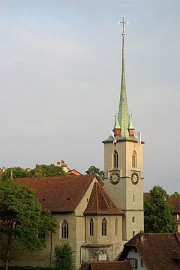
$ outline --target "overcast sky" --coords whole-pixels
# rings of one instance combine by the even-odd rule
[[[83,173],[93,164],[103,170],[103,146],[102,141],[108,137],[114,123],[114,116],[118,110],[120,90],[121,60],[121,34],[122,26],[117,23],[125,12],[129,24],[126,28],[125,45],[125,56],[126,78],[129,113],[132,113],[135,129],[142,132],[142,138],[145,142],[144,149],[144,190],[148,191],[155,185],[160,185],[170,194],[176,191],[180,191],[180,103],[179,93],[180,61],[180,0],[133,1],[97,0],[92,1],[34,0],[0,0],[0,89],[1,93],[0,104],[0,166],[13,167],[17,166],[34,168],[36,164],[48,164],[55,163],[59,160],[64,160],[72,170],[74,168]]]

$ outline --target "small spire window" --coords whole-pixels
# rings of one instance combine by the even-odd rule
[[[114,168],[118,168],[118,153],[115,149],[114,154]]]
[[[137,154],[135,150],[134,149],[132,156],[132,167],[135,168],[137,167]]]

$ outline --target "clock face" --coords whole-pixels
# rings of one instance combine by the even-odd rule
[[[133,184],[137,184],[139,180],[139,176],[138,173],[134,172],[131,177],[131,180]]]
[[[118,183],[120,180],[120,176],[117,172],[113,172],[110,177],[110,182],[113,184],[118,184]]]

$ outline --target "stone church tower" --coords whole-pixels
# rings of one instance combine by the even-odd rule
[[[140,134],[137,136],[133,125],[131,116],[129,114],[126,90],[125,71],[124,48],[125,33],[124,29],[125,21],[123,15],[123,20],[121,23],[123,24],[122,41],[122,63],[121,86],[120,101],[117,115],[116,115],[114,127],[110,137],[107,140],[103,141],[104,145],[104,163],[105,181],[104,179],[105,190],[110,197],[114,202],[118,208],[122,209],[125,213],[123,220],[122,229],[123,241],[127,241],[140,231],[144,229],[143,193],[143,146],[144,142],[141,141]]]

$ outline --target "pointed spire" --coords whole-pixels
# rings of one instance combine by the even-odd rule
[[[129,117],[129,129],[134,129],[134,127],[132,117],[132,113]]]
[[[134,136],[134,127],[132,117],[132,113],[129,117],[129,134],[130,136]]]
[[[128,132],[129,124],[129,118],[128,107],[126,90],[125,71],[125,66],[124,51],[124,47],[125,31],[124,26],[127,22],[126,23],[124,19],[125,17],[123,14],[123,21],[119,23],[122,23],[123,25],[122,38],[122,65],[121,84],[121,92],[119,105],[118,118],[119,125],[121,129],[121,137],[129,137],[129,130]]]
[[[115,117],[114,129],[113,130],[115,136],[120,136],[120,129],[121,131],[118,119],[118,114],[116,114]]]

